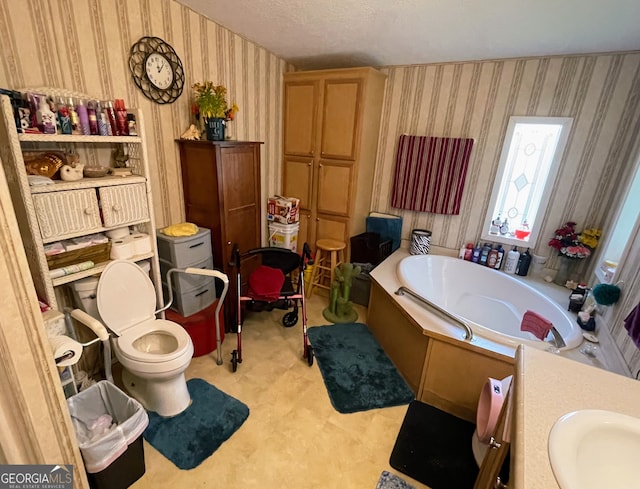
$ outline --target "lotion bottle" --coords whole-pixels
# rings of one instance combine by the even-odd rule
[[[473,250],[472,257],[471,261],[474,263],[478,263],[480,259],[481,251],[482,249],[479,243],[474,248]]]
[[[490,268],[496,268],[496,264],[498,259],[498,252],[497,248],[495,248],[490,251],[487,258],[487,266]]]
[[[469,261],[473,260],[472,259],[473,251],[473,244],[471,243],[467,243],[464,255],[464,260]]]
[[[496,248],[497,256],[494,268],[498,271],[501,267],[503,262],[504,254],[504,249],[500,243]]]
[[[531,261],[531,255],[528,248],[524,253],[521,254],[519,258],[517,267],[516,274],[520,276],[527,276],[528,272]]]
[[[507,257],[505,263],[504,272],[511,274],[515,274],[520,254],[515,246],[507,253]]]
[[[485,266],[487,265],[487,259],[492,247],[489,243],[485,243],[483,247],[482,248],[480,257],[479,264]]]

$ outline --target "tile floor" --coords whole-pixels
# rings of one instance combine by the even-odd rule
[[[302,357],[302,320],[293,328],[284,328],[280,321],[285,311],[275,309],[271,312],[254,313],[247,317],[243,330],[243,362],[235,373],[231,373],[230,354],[236,347],[236,334],[228,335],[222,346],[224,365],[216,366],[215,353],[193,359],[186,373],[187,378],[203,378],[221,390],[245,403],[250,409],[250,416],[235,434],[198,467],[187,471],[178,469],[145,441],[146,475],[131,487],[138,489],[164,488],[285,489],[341,488],[374,489],[383,469],[394,472],[419,489],[428,488],[389,467],[389,458],[406,411],[406,405],[351,414],[340,414],[332,407],[317,364],[310,367]],[[327,303],[325,296],[316,294],[307,301],[308,326],[328,324],[321,314]],[[366,322],[366,309],[358,306],[359,322]]]

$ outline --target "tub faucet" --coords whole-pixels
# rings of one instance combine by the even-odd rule
[[[553,340],[549,342],[559,349],[562,348],[566,346],[566,344],[564,340],[558,331],[555,327],[556,326],[552,326],[550,330],[551,333],[553,337]]]

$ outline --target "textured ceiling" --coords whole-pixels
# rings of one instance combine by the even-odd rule
[[[302,69],[315,69],[369,65],[380,66],[562,54],[576,54],[640,49],[640,0],[232,0],[178,0],[183,4],[265,48]]]

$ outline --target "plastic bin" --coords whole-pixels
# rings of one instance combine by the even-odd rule
[[[270,222],[268,225],[269,233],[269,244],[271,247],[275,247],[288,249],[294,252],[297,252],[297,239],[299,228],[299,223],[293,224],[282,224],[274,222]]]
[[[124,489],[130,486],[145,473],[145,466],[142,435],[148,424],[148,415],[140,403],[127,395],[113,384],[107,381],[101,381],[67,400],[68,406],[90,485],[93,489]],[[92,428],[103,415],[111,416],[113,424],[104,432],[92,432]]]
[[[379,233],[366,232],[350,238],[351,250],[351,261],[355,262],[370,263],[376,266],[392,253],[392,240],[381,240]]]

